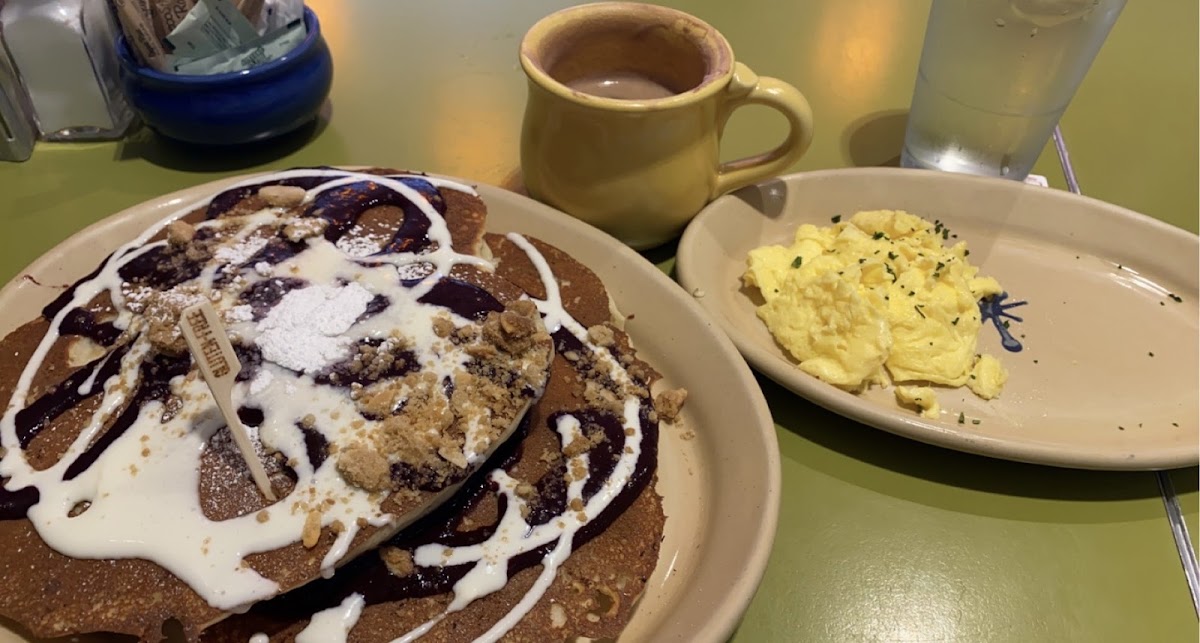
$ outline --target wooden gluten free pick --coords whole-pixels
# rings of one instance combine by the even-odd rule
[[[223,416],[254,481],[263,495],[272,502],[276,500],[266,472],[232,403],[231,390],[241,366],[218,315],[209,302],[205,301],[184,309],[180,319],[181,330],[189,349]]]

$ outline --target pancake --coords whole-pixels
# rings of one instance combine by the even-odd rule
[[[42,637],[94,632],[125,633],[150,642],[161,638],[164,623],[175,620],[187,640],[234,611],[308,583],[376,546],[445,501],[508,440],[546,386],[554,345],[534,305],[479,257],[486,208],[470,188],[447,181],[383,170],[377,176],[326,169],[301,169],[253,180],[184,209],[123,247],[31,321],[0,341],[0,349],[15,356],[0,369],[0,399],[9,400],[0,428],[5,453],[0,464],[0,569],[9,587],[0,596],[0,613]],[[256,491],[176,328],[181,309],[205,297],[220,311],[243,366],[233,399],[269,471],[278,503],[271,504]]]
[[[525,418],[517,440],[510,441],[445,505],[389,540],[375,555],[366,555],[338,570],[336,575],[260,604],[203,632],[205,643],[317,641],[385,642],[419,634],[421,641],[515,640],[538,641],[616,638],[628,622],[656,563],[665,520],[659,495],[655,491],[658,419],[648,392],[659,375],[638,358],[613,318],[607,293],[598,276],[563,252],[534,238],[486,235],[498,276],[520,286],[539,305],[557,346],[546,391]]]

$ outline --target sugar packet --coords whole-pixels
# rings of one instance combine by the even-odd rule
[[[175,50],[166,58],[169,71],[190,75],[205,75],[240,71],[281,57],[300,43],[308,33],[303,18],[304,3],[300,0],[244,0],[238,5],[232,0],[195,0],[194,6],[165,38]]]

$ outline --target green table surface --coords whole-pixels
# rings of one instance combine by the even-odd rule
[[[906,440],[841,419],[763,379],[759,380],[773,413],[783,462],[783,498],[778,533],[765,579],[734,638],[743,641],[1196,641],[1198,625],[1154,473],[1084,472],[1017,464],[951,452]],[[143,130],[118,143],[40,144],[29,162],[0,165],[0,279],[7,280],[34,258],[88,223],[157,195],[223,176],[263,169],[316,164],[373,164],[420,169],[509,186],[518,186],[518,140],[526,87],[514,53],[522,33],[542,15],[571,3],[553,0],[400,2],[381,0],[313,0],[337,68],[329,107],[320,123],[274,143],[229,152],[180,147]],[[677,0],[669,3],[710,21],[728,37],[739,58],[760,74],[780,77],[804,91],[812,105],[818,129],[811,149],[794,169],[894,164],[898,156],[928,8],[926,0],[811,0],[804,2]],[[1193,0],[1130,2],[1060,124],[1084,193],[1146,213],[1195,233],[1197,229],[1197,3]],[[784,123],[764,109],[749,108],[732,118],[722,155],[733,158],[763,150],[782,136]],[[1195,546],[1197,532],[1197,472],[1171,472]],[[1049,146],[1034,170],[1064,188],[1060,161]],[[674,250],[668,247],[647,254],[669,273]]]

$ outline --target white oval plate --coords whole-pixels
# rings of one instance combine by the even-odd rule
[[[600,275],[619,309],[629,317],[625,327],[642,357],[662,373],[666,385],[689,389],[682,425],[695,436],[687,440],[681,428],[664,426],[660,436],[658,484],[667,518],[658,564],[622,640],[723,642],[731,635],[763,575],[774,537],[780,500],[780,460],[770,412],[754,378],[732,344],[685,292],[644,258],[601,231],[532,200],[498,188],[482,185],[476,188],[489,208],[488,231],[527,233],[559,247]],[[105,219],[72,236],[35,261],[0,291],[0,335],[7,333],[35,316],[60,290],[37,284],[69,284],[87,273],[111,251],[169,213],[249,176],[216,181],[153,199]],[[0,624],[0,643],[28,640]],[[80,641],[104,641],[105,637],[82,637]]]
[[[678,248],[677,269],[680,281],[723,328],[753,366],[792,391],[828,409],[871,426],[936,445],[1000,458],[1078,468],[1147,470],[1194,466],[1200,458],[1197,442],[1200,380],[1197,310],[1199,240],[1193,234],[1117,206],[1059,191],[1015,182],[928,171],[874,168],[834,170],[790,175],[716,199],[687,228]],[[999,330],[986,321],[980,335],[979,349],[1000,358],[1011,374],[1001,397],[986,403],[965,390],[939,389],[942,417],[930,421],[897,406],[890,387],[855,395],[826,384],[799,370],[756,316],[755,291],[741,287],[747,252],[764,244],[788,244],[801,223],[829,226],[832,216],[877,209],[899,209],[945,223],[971,250],[970,258],[983,274],[996,277],[1014,300],[1029,303],[1006,311],[1024,321],[1010,320],[1010,332],[1024,347],[1019,353],[1003,349]],[[981,421],[958,424],[959,413]]]

